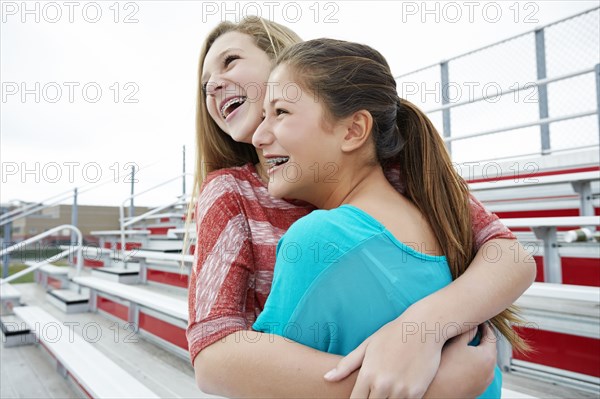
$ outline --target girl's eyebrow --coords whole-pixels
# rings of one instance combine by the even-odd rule
[[[244,50],[240,48],[231,47],[233,48],[228,48],[224,50],[220,53],[218,54],[217,59],[218,60],[222,59],[225,54],[231,51],[236,50],[234,51],[244,52]],[[207,74],[208,73],[204,72],[201,77],[201,81],[205,81],[208,77],[206,76]]]
[[[273,99],[269,102],[269,106],[270,104],[271,106],[275,104],[276,102],[281,101],[285,101],[282,97],[278,97],[274,99]]]

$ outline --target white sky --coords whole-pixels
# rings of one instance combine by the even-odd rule
[[[148,168],[139,173],[136,191],[141,191],[182,172],[182,145],[187,146],[187,170],[192,172],[194,155],[194,130],[197,59],[205,35],[223,18],[231,20],[258,12],[290,27],[305,39],[329,37],[362,42],[375,47],[386,56],[395,74],[411,71],[597,6],[600,1],[455,1],[400,2],[384,1],[287,2],[269,1],[246,2],[152,1],[118,2],[113,1],[81,2],[1,1],[0,48],[0,78],[2,85],[0,104],[0,162],[2,166],[0,202],[13,200],[38,201],[96,180],[114,179],[116,171],[129,163]],[[119,205],[128,194],[130,187],[122,177],[80,197],[79,204]],[[158,205],[180,193],[179,183],[138,199],[137,205]]]

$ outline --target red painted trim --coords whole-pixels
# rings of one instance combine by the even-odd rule
[[[36,336],[36,342],[40,344],[45,351],[58,363],[59,363],[64,366],[56,357],[53,353],[46,345],[44,341],[40,339]],[[68,370],[65,371],[67,371],[67,375],[71,377],[73,382],[75,382],[83,391],[88,397],[88,398],[92,399],[93,397],[79,382],[72,373]]]
[[[579,209],[573,208],[568,209],[557,209],[535,210],[513,211],[505,211],[495,212],[496,215],[501,218],[523,218],[546,217],[551,217],[574,216],[579,216]]]
[[[188,283],[189,278],[188,275],[168,272],[160,270],[156,270],[148,268],[147,271],[147,280],[150,281],[179,287],[188,288],[189,282]]]
[[[580,216],[579,208],[569,208],[567,209],[556,209],[536,210],[496,212],[494,213],[502,219],[519,218],[528,218],[551,217],[575,217]],[[566,226],[557,228],[557,231],[567,231],[579,228],[581,226]],[[511,228],[511,231],[516,232],[522,232],[531,231],[531,229],[527,227]],[[600,217],[600,208],[594,208],[595,215]]]
[[[88,259],[84,259],[84,266],[93,267],[102,267],[104,266],[104,262],[100,260]]]
[[[188,350],[188,344],[185,332],[185,329],[178,327],[140,311],[139,316],[139,327],[185,350]]]
[[[533,352],[526,355],[517,353],[513,353],[514,358],[561,369],[589,375],[596,377],[600,377],[600,339],[591,338],[559,333],[533,328],[520,327],[515,329],[521,336],[530,342],[534,350]]]
[[[97,296],[97,308],[102,310],[108,313],[125,321],[128,321],[128,317],[129,309],[128,307],[102,296],[99,293]]]
[[[161,218],[160,217],[159,222],[163,223],[161,222],[169,222],[170,220],[170,218],[168,217],[163,217],[165,218]]]
[[[168,230],[176,228],[175,226],[163,226],[159,227],[149,227],[146,229],[150,231],[150,235],[166,235],[168,231]]]
[[[190,247],[189,254],[194,255],[195,253],[195,251],[196,245],[190,245]]]
[[[38,337],[36,331],[36,343],[39,343],[54,360],[58,362],[58,360],[56,357],[50,350],[46,345],[45,342]]]
[[[87,389],[85,389],[73,374],[67,370],[68,377],[69,376],[70,376],[72,380],[84,393],[88,398],[93,399],[94,399],[93,395],[90,394]]]
[[[126,242],[125,245],[126,250],[129,250],[138,249],[142,247],[142,243],[136,242]],[[120,242],[117,242],[116,244],[116,248],[117,250],[121,250],[122,246]]]
[[[105,242],[103,246],[106,249],[112,249],[112,242]]]
[[[574,173],[594,171],[600,171],[600,166],[593,166],[589,167],[576,168],[559,170],[529,173],[518,171],[515,177],[515,171],[508,171],[511,173],[507,175],[489,178],[481,178],[477,179],[467,180],[468,183],[474,183],[496,181],[508,180],[515,179],[522,180],[528,178],[547,176]]]
[[[54,277],[47,276],[47,283],[48,285],[53,287],[56,289],[61,289],[63,284],[63,281],[58,279],[52,278]]]
[[[571,194],[569,195],[556,195],[552,196],[534,197],[524,197],[504,199],[494,199],[485,201],[486,204],[494,204],[498,203],[526,201],[543,200],[571,199],[579,199],[579,195],[575,194]]]

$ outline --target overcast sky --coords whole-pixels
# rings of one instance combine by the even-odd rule
[[[129,185],[119,173],[133,165],[146,168],[139,173],[136,190],[140,192],[182,171],[182,145],[187,147],[187,169],[192,172],[194,156],[194,121],[198,54],[205,35],[223,19],[235,20],[248,14],[266,17],[287,25],[305,39],[331,37],[366,43],[380,50],[387,58],[396,75],[411,71],[597,6],[599,1],[508,1],[486,2],[475,1],[439,2],[346,1],[248,2],[153,1],[41,2],[1,1],[0,78],[2,85],[0,109],[2,179],[0,201],[4,203],[11,200],[39,201],[64,191],[96,181],[112,181],[81,196],[79,204],[119,205],[129,193]],[[181,191],[179,184],[140,198],[139,205],[157,205],[172,198]]]

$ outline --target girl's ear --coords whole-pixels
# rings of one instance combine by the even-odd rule
[[[341,148],[343,152],[351,152],[362,147],[371,135],[373,123],[373,118],[369,111],[365,110],[359,110],[344,120],[343,124],[345,131]]]

